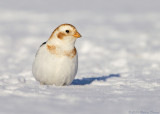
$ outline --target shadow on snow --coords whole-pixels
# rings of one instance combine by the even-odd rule
[[[78,79],[73,80],[73,81],[71,85],[85,85],[90,84],[94,81],[96,80],[99,81],[105,81],[110,78],[116,77],[120,77],[120,74],[110,74],[109,76],[105,76],[95,77],[86,78]]]

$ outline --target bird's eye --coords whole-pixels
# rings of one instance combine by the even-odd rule
[[[69,33],[69,30],[66,30],[66,33]]]

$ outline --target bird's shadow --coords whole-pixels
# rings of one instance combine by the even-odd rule
[[[99,81],[105,81],[110,78],[116,77],[120,77],[120,74],[111,74],[107,76],[105,76],[93,77],[87,78],[77,79],[73,80],[72,84],[70,85],[86,85],[90,84],[94,81],[96,80]]]

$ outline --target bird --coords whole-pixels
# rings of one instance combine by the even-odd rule
[[[67,86],[71,84],[75,77],[77,73],[78,69],[78,54],[75,45],[76,40],[79,38],[81,38],[81,35],[73,25],[69,24],[63,24],[59,26],[52,32],[52,33],[48,40],[41,45],[38,50],[35,57],[34,62],[33,60],[32,71],[33,75],[37,81],[39,81],[41,85],[48,85],[63,86]]]

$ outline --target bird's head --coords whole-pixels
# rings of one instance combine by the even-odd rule
[[[78,33],[78,32],[74,26],[70,24],[63,24],[61,25],[54,30],[48,41],[51,43],[55,44],[53,45],[62,46],[70,46],[68,45],[72,46],[72,45],[74,46],[76,39],[81,37],[80,33]]]

